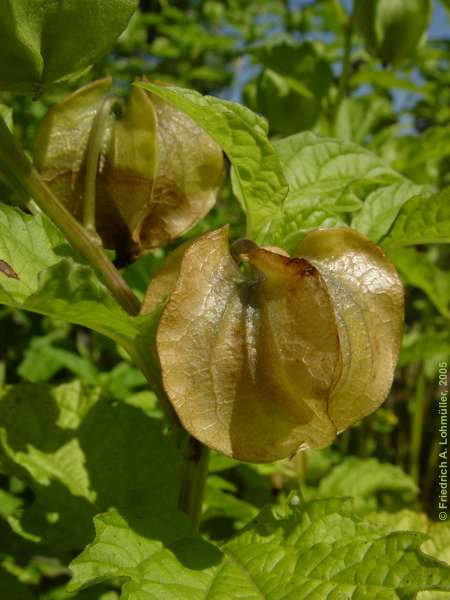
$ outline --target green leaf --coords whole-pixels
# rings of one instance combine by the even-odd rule
[[[274,44],[259,46],[252,50],[252,54],[266,67],[257,80],[255,100],[252,108],[268,117],[271,131],[286,135],[312,128],[320,115],[322,99],[325,97],[332,82],[333,75],[328,62],[319,56],[311,43],[294,44],[285,40]]]
[[[369,85],[387,90],[398,89],[417,94],[423,94],[426,88],[423,87],[406,78],[399,75],[397,70],[390,71],[385,69],[381,70],[376,70],[372,68],[363,68],[351,76],[351,84],[356,87],[362,85]]]
[[[15,513],[22,505],[22,499],[11,494],[0,488],[0,517],[7,517],[10,515]]]
[[[267,508],[245,529],[218,550],[212,546],[194,538],[172,540],[171,530],[167,529],[168,544],[164,548],[150,537],[137,534],[114,512],[96,517],[96,540],[70,565],[75,576],[70,585],[71,590],[110,578],[120,577],[123,582],[122,600],[193,600],[234,598],[280,600],[354,598],[393,600],[412,600],[420,589],[450,590],[450,569],[441,563],[421,553],[419,547],[426,536],[418,533],[388,533],[379,527],[362,521],[353,515],[351,502],[340,499],[331,499],[324,501],[316,501],[299,508],[292,507],[285,518],[279,518]]]
[[[409,285],[416,287],[422,290],[442,315],[446,318],[450,318],[450,274],[437,266],[426,253],[420,252],[413,248],[398,248],[389,251],[389,256],[399,272],[404,282]]]
[[[439,361],[445,361],[450,354],[450,331],[441,330],[437,331],[432,330],[421,333],[414,330],[404,336],[403,345],[399,359],[399,367],[418,361],[428,361],[434,367],[433,374],[437,370]]]
[[[288,137],[274,144],[289,185],[289,193],[284,205],[284,213],[282,221],[273,235],[273,242],[287,249],[293,249],[308,230],[323,226],[341,226],[349,223],[349,215],[357,214],[369,194],[373,191],[405,180],[374,154],[353,143],[330,138],[323,138],[309,132]]]
[[[348,457],[333,469],[321,480],[317,493],[321,497],[329,497],[335,495],[351,495],[354,499],[356,511],[361,515],[377,508],[381,492],[386,496],[390,494],[393,500],[402,496],[413,498],[417,497],[418,491],[417,486],[413,479],[398,467],[389,463],[381,463],[376,459],[362,459],[355,457]]]
[[[23,384],[3,389],[0,396],[0,470],[23,480],[34,491],[35,501],[18,519],[8,519],[16,531],[53,549],[62,550],[82,548],[92,537],[92,517],[99,512],[115,506],[139,531],[139,511],[150,502],[159,503],[165,511],[174,511],[177,504],[179,472],[179,457],[177,447],[163,435],[163,421],[149,417],[137,404],[115,403],[101,396],[99,390],[87,390],[78,381],[55,388],[42,384]]]
[[[382,512],[372,513],[366,516],[370,521],[380,525],[391,531],[418,531],[428,534],[429,539],[423,543],[423,550],[432,556],[450,564],[450,528],[444,523],[430,521],[426,515],[422,513],[418,513],[407,509],[404,509],[396,513]]]
[[[388,231],[398,214],[402,206],[411,198],[424,190],[423,186],[416,185],[406,180],[396,183],[381,187],[370,193],[367,197],[361,209],[352,220],[351,225],[363,233],[374,242],[378,242]]]
[[[227,519],[231,521],[230,528],[233,533],[233,527],[238,529],[242,527],[255,517],[259,510],[254,506],[233,494],[236,490],[235,486],[224,479],[216,475],[209,475],[207,483],[207,487],[203,503],[202,522],[202,531],[210,532],[214,536],[214,520],[212,523],[210,520],[218,519],[222,522]]]
[[[5,123],[10,131],[14,130],[13,129],[13,112],[12,108],[4,104],[0,104],[0,116],[5,122]]]
[[[39,600],[119,600],[119,596],[117,592],[109,589],[105,586],[96,586],[88,590],[81,591],[74,596],[74,595],[66,591],[66,586],[64,586],[53,588],[49,591],[39,596]]]
[[[62,3],[45,0],[3,0],[0,12],[0,54],[4,57],[0,69],[0,89],[10,91],[39,95],[51,85],[81,72],[88,68],[107,52],[124,29],[137,6],[137,0],[66,0]]]
[[[203,96],[191,90],[173,87],[164,87],[147,83],[138,84],[164,99],[188,115],[219,144],[232,163],[235,177],[235,191],[247,210],[247,225],[249,236],[256,241],[263,241],[281,215],[281,211],[288,189],[276,152],[267,138],[267,126],[266,121],[242,105],[209,96]]]
[[[381,512],[370,514],[367,517],[370,521],[392,531],[416,531],[425,533],[429,538],[422,544],[421,549],[431,556],[447,563],[450,563],[450,528],[445,523],[431,522],[425,514],[418,513],[405,509],[395,513],[391,513]],[[444,592],[436,592],[425,591],[418,594],[417,600],[445,600]]]
[[[450,243],[450,188],[447,188],[431,196],[418,195],[408,200],[400,210],[388,233],[381,241],[381,245],[387,249],[399,246],[404,246],[420,244],[443,243]]]
[[[431,15],[431,0],[373,0],[369,2],[362,0],[357,0],[355,7],[356,23],[359,27],[369,49],[385,63],[398,63],[404,60],[410,59],[417,45],[425,34]]]
[[[63,237],[53,224],[43,215],[33,216],[27,215],[17,209],[0,204],[0,303],[54,317],[85,326],[119,341],[132,341],[139,333],[139,319],[134,319],[125,313],[114,301],[108,291],[90,267],[83,263],[64,241]]]
[[[345,97],[340,104],[336,115],[335,128],[334,132],[336,136],[341,139],[361,144],[374,129],[382,124],[384,120],[392,118],[392,112],[390,104],[385,98],[374,96],[364,96],[356,98]]]
[[[51,379],[56,373],[65,368],[91,385],[95,385],[98,377],[98,372],[94,365],[86,358],[80,356],[74,352],[61,348],[53,346],[50,340],[51,336],[31,338],[30,344],[25,353],[24,357],[17,370],[18,374],[26,381],[34,383],[34,382],[47,381]]]

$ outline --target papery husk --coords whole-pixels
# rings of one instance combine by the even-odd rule
[[[140,233],[141,243],[146,248],[163,247],[199,222],[214,206],[224,173],[224,163],[222,151],[216,143],[186,115],[159,97],[149,92],[144,92],[151,99],[156,115],[158,125],[157,132],[158,165],[152,200],[152,209],[143,221]]]
[[[161,283],[157,275],[149,288],[146,300],[148,309],[169,298],[157,330],[157,350],[161,365],[164,387],[184,427],[204,444],[229,456],[245,461],[266,462],[288,457],[305,448],[322,448],[332,443],[337,433],[371,412],[384,401],[390,387],[400,343],[403,315],[403,289],[394,268],[378,247],[351,230],[331,230],[314,232],[306,237],[300,246],[301,257],[290,258],[252,244],[244,244],[242,258],[252,270],[246,276],[229,252],[227,227],[201,236],[160,269]]]
[[[338,431],[342,431],[357,421],[376,410],[385,399],[391,387],[394,371],[400,350],[403,330],[404,295],[402,283],[393,265],[378,246],[354,230],[344,228],[318,230],[307,235],[300,243],[294,253],[307,259],[319,270],[326,284],[333,301],[341,348],[340,373],[330,393],[329,414]]]
[[[201,220],[214,205],[224,175],[224,164],[222,151],[209,136],[184,114],[137,86],[133,86],[120,116],[110,116],[105,132],[96,181],[96,229],[105,247],[115,249],[122,255],[132,259],[148,251],[165,245],[178,237]],[[89,136],[95,116],[111,88],[111,78],[105,78],[84,87],[50,109],[43,120],[36,136],[34,153],[36,166],[47,183],[76,218],[82,222],[86,163]]]

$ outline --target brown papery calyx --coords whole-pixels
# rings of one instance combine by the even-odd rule
[[[134,85],[119,114],[111,114],[104,133],[95,186],[96,205],[95,214],[95,226],[104,246],[132,259],[150,250],[164,246],[187,231],[203,218],[214,205],[224,174],[224,159],[220,147],[187,116],[156,96]],[[88,144],[95,117],[111,91],[112,79],[106,78],[85,86],[50,109],[40,125],[34,144],[35,163],[43,178],[63,203],[78,220],[82,221]]]
[[[351,229],[320,230],[307,235],[292,258],[281,254],[279,249],[263,249],[252,243],[242,243],[233,249],[251,266],[252,272],[246,276],[230,253],[227,227],[202,236],[179,251],[178,257],[162,268],[150,285],[144,305],[149,310],[165,298],[169,298],[162,315],[157,334],[157,347],[165,389],[184,427],[195,437],[208,446],[240,460],[266,462],[290,456],[300,449],[324,447],[332,443],[337,433],[376,409],[384,400],[390,388],[400,344],[403,318],[403,290],[394,268],[378,247]]]

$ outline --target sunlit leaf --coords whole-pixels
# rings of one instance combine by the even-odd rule
[[[307,132],[285,138],[274,144],[289,185],[289,192],[283,207],[283,216],[271,238],[271,242],[291,251],[308,231],[321,227],[341,226],[349,223],[351,217],[364,210],[363,203],[372,191],[379,189],[383,189],[387,186],[405,181],[403,177],[390,168],[376,155],[353,143],[331,138],[323,138],[310,132]],[[366,229],[370,229],[370,225],[366,224]]]
[[[361,209],[353,218],[351,223],[354,228],[359,230],[370,239],[377,242],[387,233],[398,214],[402,206],[412,197],[424,191],[424,187],[412,183],[408,181],[400,181],[400,182],[380,187],[367,196]]]
[[[334,132],[336,137],[361,144],[365,141],[368,135],[383,124],[383,121],[392,119],[392,110],[389,102],[384,98],[376,96],[361,96],[363,97],[353,98],[347,97],[343,99],[339,106],[337,111]]]
[[[418,195],[408,200],[402,207],[386,236],[381,241],[382,246],[388,248],[420,244],[441,243],[450,243],[450,188],[447,188],[431,196]]]
[[[91,328],[117,340],[132,340],[138,335],[139,329],[136,320],[125,313],[114,301],[107,290],[90,267],[83,263],[65,242],[59,231],[44,215],[32,216],[24,214],[20,210],[4,205],[0,205],[0,257],[16,275],[12,276],[4,271],[0,271],[0,303],[59,318]]]
[[[422,553],[419,548],[426,538],[424,534],[407,532],[388,533],[382,527],[361,521],[353,514],[350,502],[340,499],[310,502],[301,508],[291,508],[285,518],[277,517],[267,508],[247,527],[219,549],[196,538],[178,539],[164,547],[153,540],[136,533],[112,512],[96,518],[97,539],[71,565],[75,577],[69,586],[71,590],[106,579],[119,578],[123,581],[122,598],[129,600],[192,600],[238,598],[255,600],[263,598],[269,600],[310,598],[316,600],[357,597],[373,600],[380,598],[388,600],[412,600],[420,589],[450,590],[450,569],[438,561]],[[170,540],[170,525],[164,523]]]

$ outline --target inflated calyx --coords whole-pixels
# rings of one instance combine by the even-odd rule
[[[218,145],[187,116],[156,96],[134,85],[127,99],[118,109],[110,102],[111,79],[107,78],[85,86],[49,110],[42,122],[36,137],[34,153],[36,166],[51,189],[76,218],[83,222],[84,201],[86,190],[86,170],[97,116],[107,103],[111,106],[101,139],[95,183],[95,227],[106,248],[116,249],[123,254],[134,257],[154,248],[162,247],[195,225],[214,205],[224,172],[223,154]]]
[[[403,317],[403,289],[395,269],[377,245],[351,229],[316,230],[305,237],[291,258],[279,249],[258,247],[251,242],[241,242],[230,252],[227,227],[205,234],[170,257],[149,286],[142,312],[149,312],[167,298],[157,333],[157,348],[165,389],[184,427],[201,442],[218,451],[241,460],[262,462],[285,458],[305,448],[322,448],[332,443],[336,435],[375,410],[385,399],[391,386],[401,341]]]

